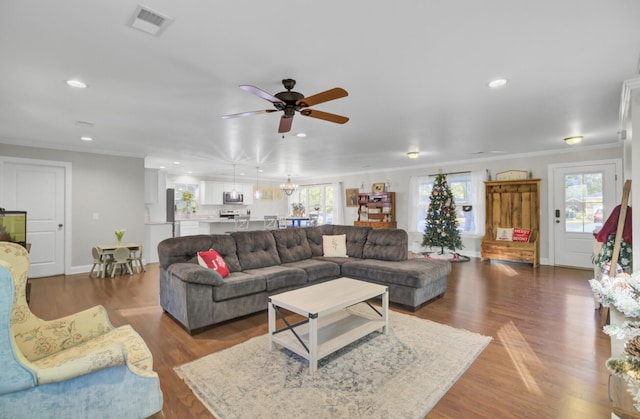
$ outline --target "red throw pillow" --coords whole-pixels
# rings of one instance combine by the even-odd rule
[[[211,249],[208,251],[198,252],[197,256],[200,266],[207,268],[213,269],[219,273],[223,278],[227,277],[230,273],[229,269],[221,255],[216,251]]]
[[[529,242],[529,239],[531,234],[531,230],[522,229],[518,228],[514,228],[513,235],[513,241],[516,242]]]

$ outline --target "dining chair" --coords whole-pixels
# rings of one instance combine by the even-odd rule
[[[278,223],[278,216],[276,215],[272,216],[266,215],[264,217],[264,229],[266,230],[271,229],[275,229],[279,228]]]
[[[115,250],[113,254],[113,259],[111,263],[111,277],[115,277],[115,272],[119,266],[122,272],[126,268],[127,272],[132,275],[132,272],[129,259],[130,255],[130,250],[125,247],[120,247]]]
[[[318,224],[318,219],[319,217],[317,213],[315,214],[309,214],[309,220],[307,220],[306,225],[306,226],[310,227],[311,226],[317,226]]]
[[[234,219],[235,227],[235,231],[249,230],[249,223],[250,217],[248,216],[235,216]]]
[[[98,267],[98,273],[100,276],[101,272],[105,269],[105,260],[103,257],[104,255],[100,252],[98,248],[94,246],[92,249],[93,263],[93,265],[90,272],[90,276],[92,275],[97,265]]]
[[[137,249],[135,248],[130,250],[129,262],[132,269],[137,265],[140,272],[146,271],[144,264],[142,260],[143,254],[143,243],[140,243]]]

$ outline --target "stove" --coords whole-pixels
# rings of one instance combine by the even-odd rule
[[[219,214],[220,218],[225,218],[232,219],[240,215],[239,212],[239,210],[225,210],[221,209]]]

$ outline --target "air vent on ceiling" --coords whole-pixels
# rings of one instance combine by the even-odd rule
[[[143,6],[138,6],[128,23],[131,27],[152,35],[158,36],[175,20]]]

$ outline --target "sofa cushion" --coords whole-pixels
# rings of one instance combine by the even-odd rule
[[[243,231],[239,232],[235,232],[230,235],[235,239],[238,258],[243,271],[251,269],[260,268],[277,265],[281,263],[276,247],[275,239],[271,231]]]
[[[230,272],[238,272],[242,270],[238,257],[236,243],[234,239],[228,235],[224,234],[217,234],[215,235],[210,235],[211,241],[211,248],[217,251],[223,258],[228,267]]]
[[[366,241],[368,232],[372,230],[371,227],[365,226],[356,226],[334,225],[332,234],[335,235],[346,234],[346,239],[347,253],[349,257],[363,258],[363,253],[364,245]]]
[[[403,261],[385,261],[374,259],[367,259],[359,260],[351,259],[342,265],[342,275],[357,279],[362,279],[374,282],[388,284],[394,284],[417,288],[424,287],[432,282],[448,275],[451,270],[451,266],[448,261],[444,261],[428,259],[411,259]]]
[[[221,301],[229,299],[262,292],[266,290],[266,279],[264,276],[256,274],[249,274],[245,272],[234,272],[224,280],[224,283],[218,286],[213,287],[213,297],[214,301]]]
[[[333,234],[333,225],[328,224],[324,225],[312,227],[307,227],[303,229],[305,231],[310,248],[312,252],[312,256],[323,256],[323,236]]]
[[[266,288],[269,292],[278,290],[284,288],[297,286],[305,284],[307,281],[307,273],[302,269],[292,267],[288,267],[280,265],[252,269],[244,271],[245,273],[258,276],[263,276],[266,280]]]
[[[408,249],[408,235],[406,231],[402,229],[385,229],[373,229],[368,233],[363,252],[363,258],[370,259],[375,259],[391,261],[400,261],[408,259],[407,247]]]
[[[341,272],[340,265],[332,262],[312,259],[307,259],[291,263],[284,264],[281,266],[303,269],[307,275],[307,281],[310,282],[327,279],[337,278]]]
[[[229,269],[221,255],[217,251],[210,249],[211,250],[198,252],[197,255],[198,261],[200,266],[207,268],[212,269],[219,273],[223,278],[227,277],[230,273]]]
[[[308,242],[306,233],[303,229],[298,228],[294,229],[282,229],[270,231],[274,237],[279,256],[282,263],[290,263],[311,258],[312,253]]]
[[[323,256],[328,257],[348,257],[347,253],[346,242],[346,236],[343,234],[339,235],[327,235],[323,236]]]

